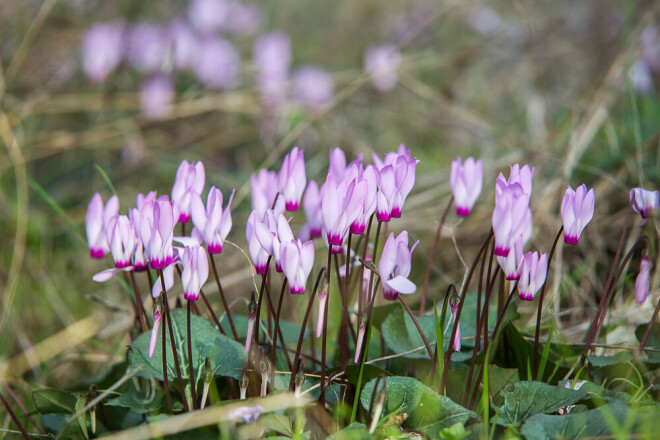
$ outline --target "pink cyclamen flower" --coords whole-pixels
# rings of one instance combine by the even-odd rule
[[[521,195],[525,195],[529,200],[532,190],[532,182],[535,169],[534,167],[530,168],[527,164],[522,167],[517,163],[510,166],[510,174],[507,180],[501,172],[496,180],[496,200],[503,191],[509,188],[515,188],[515,191]],[[521,185],[518,188],[515,184]]]
[[[348,164],[346,162],[346,157],[344,151],[340,148],[335,148],[330,151],[329,158],[329,173],[333,174],[337,181],[344,179],[346,170],[354,165],[361,165],[363,160],[362,154],[358,154],[355,160]]]
[[[184,294],[184,299],[194,301],[198,299],[199,293],[202,287],[208,278],[209,273],[208,258],[205,249],[201,246],[185,246],[181,259],[183,267],[181,278]]]
[[[531,210],[529,207],[529,197],[523,193],[522,186],[518,183],[514,183],[505,187],[498,193],[496,188],[496,199],[492,217],[492,223],[495,239],[495,255],[502,257],[506,257],[517,239],[522,235],[523,244],[527,242],[531,236],[532,230],[532,219]]]
[[[118,215],[119,209],[119,202],[116,195],[111,196],[104,206],[102,197],[97,192],[91,200],[88,206],[86,217],[86,231],[90,253],[91,257],[101,259],[110,251],[107,241],[106,225],[113,216]]]
[[[412,157],[411,151],[406,148],[405,144],[400,144],[398,147],[396,152],[390,152],[386,154],[384,160],[381,160],[379,156],[375,153],[372,154],[372,159],[375,166],[380,170],[385,166],[391,164],[401,155],[408,159]]]
[[[398,77],[397,72],[402,60],[401,55],[396,46],[390,45],[382,45],[368,50],[365,55],[364,62],[364,66],[365,70],[371,77],[372,86],[381,93],[385,93],[390,91],[395,88]]]
[[[358,211],[356,219],[351,223],[350,232],[359,235],[364,234],[366,227],[366,223],[375,211],[377,206],[377,191],[380,178],[380,173],[376,167],[370,164],[362,171],[362,164],[352,164],[347,171],[347,175],[353,176],[360,181],[366,182],[366,191],[363,203],[357,207]]]
[[[191,213],[191,202],[194,195],[200,196],[204,188],[205,182],[205,171],[203,163],[199,161],[194,164],[183,160],[179,166],[176,175],[175,182],[172,189],[172,204],[178,208],[179,215],[177,221],[184,223],[189,221]]]
[[[595,202],[595,197],[593,188],[587,191],[587,187],[583,184],[574,191],[569,185],[566,191],[561,206],[561,216],[564,227],[564,237],[565,243],[576,245],[583,230],[593,217]]]
[[[150,200],[145,202],[140,210],[140,237],[145,247],[145,254],[149,258],[150,264],[153,269],[163,269],[174,261],[174,251],[172,246],[174,222],[174,212],[172,206],[168,200],[162,200],[152,201]]]
[[[416,165],[419,161],[415,158],[408,158],[403,154],[390,153],[386,157],[385,164],[380,171],[380,184],[377,199],[377,219],[380,221],[389,221],[390,218],[400,218],[404,202],[407,196],[414,186]]]
[[[223,245],[226,238],[232,227],[232,220],[230,208],[235,192],[234,189],[231,194],[226,207],[223,212],[223,197],[221,191],[214,186],[210,189],[207,199],[206,207],[204,207],[201,197],[197,193],[193,194],[191,201],[191,206],[192,220],[196,230],[203,239],[207,246],[209,254],[218,254],[222,252]]]
[[[310,110],[315,111],[319,110],[332,99],[334,91],[334,82],[329,73],[325,70],[317,67],[309,66],[299,68],[294,74],[292,79],[293,85],[292,95],[294,99],[304,105]]]
[[[329,246],[333,246],[333,252],[341,252],[344,239],[348,232],[350,226],[359,214],[359,207],[363,204],[367,191],[367,182],[363,180],[359,182],[355,179],[348,182],[344,180],[337,182],[332,174],[329,174],[321,190],[321,206],[323,223],[327,241]]]
[[[249,253],[256,270],[257,274],[261,275],[265,273],[269,255],[260,243],[257,236],[256,229],[256,225],[261,223],[261,220],[257,212],[254,209],[248,218],[246,228],[246,237],[248,244]]]
[[[237,51],[230,43],[222,39],[208,36],[201,41],[199,48],[199,58],[197,59],[193,69],[198,79],[207,86],[216,89],[229,89],[237,86],[239,82],[240,64],[240,56]]]
[[[307,220],[307,222],[304,227],[307,232],[307,237],[310,239],[321,237],[323,224],[321,208],[321,195],[317,183],[312,179],[308,184],[303,197],[302,204]]]
[[[543,253],[539,254],[538,252],[528,252],[524,257],[521,269],[521,276],[518,283],[519,297],[524,300],[532,301],[537,291],[542,287],[546,280],[548,260],[547,255]]]
[[[415,242],[409,250],[408,247],[408,235],[406,231],[402,231],[396,238],[391,232],[383,248],[378,267],[381,280],[384,298],[390,300],[396,300],[399,293],[404,294],[413,294],[416,290],[416,285],[406,277],[410,274],[411,266],[411,255],[419,241]]]
[[[139,218],[140,220],[139,210],[136,208],[130,208],[129,211],[129,218],[131,222],[131,226],[133,227],[135,236],[136,244],[135,250],[133,254],[132,264],[135,271],[145,271],[148,265],[148,261],[145,257],[144,252],[145,252],[144,247],[139,234]]]
[[[284,197],[286,211],[297,211],[306,185],[306,178],[304,156],[304,151],[294,147],[290,153],[285,156],[281,169],[278,175],[278,191]]]
[[[110,218],[106,226],[107,232],[107,240],[115,263],[115,267],[120,268],[131,266],[131,261],[137,245],[135,230],[127,215],[117,215]]]
[[[162,319],[162,314],[160,308],[154,307],[153,316],[153,328],[152,326],[148,355],[150,359],[153,355],[158,340],[159,334],[159,329]]]
[[[280,206],[281,197],[278,197],[278,203],[274,203],[278,194],[278,174],[274,171],[269,171],[261,168],[256,175],[252,174],[250,179],[251,185],[251,191],[252,209],[257,211],[260,218],[265,214],[266,210],[273,209],[278,213],[283,211],[283,206]]]
[[[167,36],[166,29],[157,24],[145,21],[134,25],[127,31],[128,37],[127,46],[125,49],[125,56],[129,63],[134,67],[142,71],[155,73],[161,70],[170,50],[170,42]]]
[[[650,272],[653,267],[652,260],[646,255],[641,258],[640,270],[636,279],[635,285],[635,289],[636,299],[639,304],[643,303],[646,299],[648,295],[649,291],[649,284]]]
[[[305,287],[307,279],[313,266],[314,256],[314,245],[312,241],[303,242],[299,240],[284,242],[281,245],[280,256],[281,266],[283,271],[286,276],[290,286],[290,290],[292,294],[301,294],[305,292]]]
[[[180,70],[192,69],[199,55],[199,39],[194,31],[184,19],[177,17],[170,22],[167,29],[168,38],[171,40],[173,64],[175,69]]]
[[[654,214],[655,211],[658,210],[660,203],[660,196],[658,191],[649,191],[638,187],[630,190],[630,199],[634,211],[640,213],[641,217],[644,219]]]
[[[88,78],[92,81],[99,84],[103,82],[110,73],[114,71],[121,62],[122,52],[122,43],[124,32],[124,25],[121,23],[97,23],[88,30],[84,38],[82,45],[82,60],[83,68]]]
[[[457,324],[457,329],[454,341],[453,340],[454,347],[454,351],[458,352],[461,348],[461,341],[460,324]],[[456,317],[458,309],[458,304],[454,305],[455,304],[451,304],[450,307],[453,321],[456,321]]]
[[[520,277],[520,272],[523,259],[523,241],[522,236],[520,236],[514,243],[513,247],[506,257],[496,256],[497,260],[506,276],[506,280],[518,280]]]
[[[456,204],[456,212],[458,216],[467,217],[479,196],[483,186],[483,168],[481,159],[475,161],[473,157],[468,157],[463,164],[460,156],[451,164],[450,181],[450,185]]]
[[[162,75],[156,75],[146,80],[140,87],[140,104],[143,116],[152,119],[158,119],[168,117],[171,111],[175,96],[174,85],[169,77]]]
[[[284,243],[294,241],[294,236],[287,220],[283,214],[275,215],[274,211],[268,210],[265,215],[263,221],[255,223],[255,228],[257,239],[265,251],[272,256],[275,261],[277,271],[282,273],[281,258],[281,247]]]
[[[253,56],[257,73],[257,85],[259,89],[262,101],[267,105],[272,106],[278,106],[286,101],[289,77],[289,71],[291,60],[291,45],[289,37],[284,32],[275,32],[258,38],[254,45],[253,52]]]

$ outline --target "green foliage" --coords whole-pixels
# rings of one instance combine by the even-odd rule
[[[634,359],[630,353],[626,351],[621,351],[611,356],[603,356],[589,355],[588,358],[589,363],[596,367],[606,367],[615,365],[620,364],[624,364],[630,362]]]
[[[203,377],[206,356],[210,358],[211,368],[216,375],[238,378],[242,372],[243,363],[246,358],[243,345],[223,335],[205,319],[192,314],[190,323],[192,336],[192,358],[195,371],[195,378],[198,383]],[[159,338],[152,357],[148,356],[150,337],[151,332],[145,332],[136,339],[131,346],[128,357],[130,369],[139,368],[138,376],[163,380],[162,365],[162,349],[161,338]],[[171,311],[173,332],[183,378],[188,380],[189,374],[187,348],[186,310],[176,309]],[[176,371],[169,338],[169,332],[167,332],[167,368],[168,380],[172,381],[176,380]],[[166,325],[166,319],[164,318],[160,325]]]

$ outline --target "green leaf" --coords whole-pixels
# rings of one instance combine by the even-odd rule
[[[164,407],[165,406],[164,397],[164,393],[162,389],[156,389],[151,396],[148,392],[142,391],[132,388],[120,396],[105,403],[106,406],[112,406],[128,408],[133,411],[139,414],[145,414],[154,412]]]
[[[542,382],[528,381],[523,382],[518,382],[505,388],[502,392],[504,397],[504,404],[500,409],[498,420],[498,425],[506,426],[511,425],[516,426],[520,426],[524,420],[535,414],[556,412],[561,408],[574,404],[591,394],[582,390],[575,390],[562,387],[549,385]]]
[[[363,372],[362,383],[366,383],[371,380],[376,378],[381,375],[389,376],[393,375],[385,370],[375,365],[369,364],[365,364]],[[357,386],[358,378],[359,374],[360,366],[359,364],[351,364],[346,367],[345,375],[351,385]]]
[[[589,355],[588,358],[589,363],[596,367],[605,367],[614,365],[619,364],[631,362],[635,358],[629,352],[625,351],[621,351],[612,356],[603,356]]]
[[[264,415],[259,418],[259,422],[261,426],[274,432],[282,434],[287,437],[293,437],[294,433],[292,427],[292,423],[289,417],[285,415],[281,414],[273,413],[269,413]]]
[[[439,433],[439,438],[447,440],[460,440],[466,437],[470,434],[465,428],[463,424],[458,422],[448,428],[443,428]]]
[[[352,423],[342,430],[335,433],[327,438],[327,440],[371,440],[372,436],[370,435],[366,426],[361,423],[356,422]]]
[[[647,361],[650,361],[656,363],[660,360],[660,324],[654,323],[649,335],[645,344],[645,348],[651,348],[657,351],[645,351],[648,358]],[[648,327],[648,324],[643,324],[636,327],[635,334],[638,341],[641,342],[642,339]]]
[[[243,363],[246,358],[243,345],[223,335],[205,319],[192,314],[191,318],[192,348],[192,358],[195,369],[196,383],[203,379],[203,375],[206,356],[211,359],[211,367],[215,374],[237,378],[241,376]],[[150,332],[145,332],[134,341],[128,354],[129,368],[140,368],[139,376],[163,380],[162,367],[162,349],[161,338],[158,339],[153,356],[149,358],[148,353],[150,338]],[[173,331],[182,377],[188,380],[189,374],[187,348],[187,321],[186,311],[182,309],[171,310]],[[167,331],[167,351],[167,365],[168,381],[176,381],[176,374],[169,336],[169,331]],[[162,319],[161,325],[166,325],[166,318]]]
[[[404,427],[420,430],[433,437],[437,437],[442,429],[451,427],[456,423],[465,423],[471,418],[479,418],[474,412],[464,408],[445,396],[441,396],[431,389],[415,379],[410,377],[393,376],[387,378],[386,383],[387,398],[383,414],[405,413],[409,416],[404,423]],[[366,384],[361,396],[361,402],[364,408],[368,409],[371,403],[371,397],[376,380],[372,380]]]
[[[507,386],[517,382],[520,380],[517,369],[505,369],[491,363],[488,368],[489,384],[489,388],[490,396],[496,406],[500,406],[504,404],[504,399],[502,396],[502,390]],[[449,370],[447,378],[446,393],[449,398],[456,402],[462,402],[467,385],[467,381],[468,369],[461,369],[459,370]],[[476,364],[472,379],[472,383],[470,386],[470,397],[475,385],[475,382],[482,365]],[[478,391],[474,402],[478,402],[482,391]]]
[[[417,348],[422,347],[420,350],[404,355],[408,358],[421,359],[429,359],[429,356],[424,347],[424,343],[414,323],[401,307],[397,307],[384,321],[382,327],[383,336],[388,347],[397,354],[404,353]],[[430,316],[417,319],[428,341],[429,340],[435,340],[435,319]]]
[[[64,391],[51,389],[33,391],[33,401],[38,412],[42,414],[73,414],[77,400],[75,395]]]

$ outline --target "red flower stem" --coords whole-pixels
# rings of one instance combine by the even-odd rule
[[[547,284],[547,279],[550,272],[550,269],[554,254],[559,240],[564,230],[563,225],[559,230],[554,241],[549,255],[548,256],[548,262],[546,274],[546,280],[543,285],[539,297],[535,334],[532,369],[532,376],[533,380],[538,380],[538,355],[540,331],[544,296]]]
[[[192,301],[188,300],[187,303],[187,344],[188,354],[189,376],[189,382],[191,390],[192,402],[192,410],[198,409],[196,407],[197,398],[196,393],[196,386],[192,353],[192,348],[191,319],[191,307]],[[185,399],[185,395],[183,398]]]
[[[357,278],[358,286],[358,318],[362,315],[363,311],[363,304],[364,300],[363,295],[363,282],[362,282],[364,270],[364,264],[361,264],[360,268],[359,277]],[[369,220],[366,234],[364,238],[362,253],[362,260],[365,261],[367,252],[373,217],[373,213]],[[359,327],[359,318],[356,323]]]
[[[6,409],[8,413],[21,432],[23,436],[26,440],[30,440],[31,438],[15,413],[1,392],[0,394],[0,399],[3,405]]]
[[[480,249],[469,271],[465,284],[461,289],[462,292],[454,320],[452,331],[447,350],[443,367],[443,372],[440,385],[440,393],[444,395],[446,380],[452,353],[453,353],[453,342],[456,336],[457,329],[465,299],[472,277],[482,253],[484,252],[493,236],[493,231],[491,229],[484,243]]]
[[[279,327],[279,322],[282,304],[285,293],[288,280],[285,276],[284,278],[278,303],[277,313],[275,314],[274,329],[272,336],[273,345],[272,348],[272,365],[275,370],[276,368],[276,359],[277,343],[277,339]],[[286,349],[285,342],[282,337],[282,346]]]
[[[608,277],[600,303],[590,329],[583,351],[580,361],[583,365],[591,348],[591,344],[595,341],[594,335],[600,315],[603,313],[605,303],[619,258],[622,251],[629,222],[632,211],[632,207],[630,203],[629,205],[623,229],[622,231],[619,243]]]
[[[265,290],[268,307],[269,316],[275,317],[275,310],[273,302],[271,297],[270,286],[270,281],[267,281]],[[292,368],[291,361],[287,351],[285,351],[285,356],[290,372]],[[283,333],[280,327],[277,330],[280,340],[284,341]],[[269,334],[271,334],[273,330],[271,325],[269,323]]]
[[[40,434],[45,434],[45,432],[41,426],[33,419],[27,409],[15,393],[7,382],[3,382],[3,385],[9,396],[16,404],[24,415]]]
[[[135,278],[133,271],[129,271],[129,275],[135,298],[137,309],[138,318],[142,332],[145,332],[150,329],[149,322],[144,309],[141,297]]]
[[[167,326],[169,333],[172,352],[180,391],[185,413],[190,411],[185,395],[178,354],[176,350],[176,344],[174,340],[174,336],[171,317],[164,280],[163,269],[160,270],[160,275],[163,299],[163,303],[165,310],[167,322]],[[167,349],[164,345],[163,350]]]
[[[401,294],[398,294],[397,297],[399,301],[402,305],[411,318],[421,337],[423,341],[429,355],[429,359],[432,360],[434,356],[433,352],[427,339],[425,335],[413,313],[403,298]]]
[[[169,387],[167,367],[167,353],[166,323],[164,318],[161,314],[161,343],[162,359],[163,381],[163,385],[165,393],[167,404],[169,414],[173,414],[173,411]],[[164,309],[160,311],[164,313]]]
[[[295,382],[295,376],[297,372],[298,364],[301,355],[301,351],[304,338],[305,332],[309,318],[320,282],[324,276],[325,268],[321,268],[316,280],[316,282],[309,299],[308,304],[301,327],[297,347],[295,353],[293,365],[296,366],[296,371],[292,371],[290,379],[289,390],[293,393]],[[315,335],[313,335],[310,339],[311,340],[315,339]]]
[[[222,334],[226,336],[226,334],[216,314],[210,304],[206,296],[203,291],[203,290],[200,289],[200,295],[202,299],[210,313],[219,330]]]
[[[239,338],[232,318],[231,311],[226,300],[218,274],[215,262],[214,255],[210,253],[210,258],[212,265],[212,269],[214,276],[224,308],[235,340],[239,342]]]
[[[328,311],[330,299],[330,287],[332,255],[332,245],[329,245],[326,269],[327,297],[324,305],[323,316],[322,344],[321,353],[321,367],[320,390],[320,394],[319,401],[322,408],[325,408],[326,359],[328,315]]]
[[[259,344],[260,322],[260,315],[261,309],[267,277],[266,276],[269,270],[270,266],[271,256],[269,256],[267,260],[265,271],[262,275],[262,281],[259,292],[257,302],[256,319],[254,323],[255,327],[253,334],[254,339],[255,337],[255,343],[258,348]]]
[[[430,278],[431,271],[433,266],[434,257],[439,243],[442,229],[451,206],[452,206],[454,198],[453,194],[447,204],[437,229],[434,241],[429,254],[427,267],[420,302],[419,313],[419,317],[423,317],[425,310],[425,306]]]

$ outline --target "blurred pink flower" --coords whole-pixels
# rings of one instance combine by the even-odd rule
[[[103,200],[99,193],[95,193],[88,206],[86,217],[86,233],[91,257],[101,259],[110,251],[107,240],[107,235],[106,226],[111,218],[119,214],[119,202],[116,195],[111,196],[104,207]]]
[[[397,71],[401,63],[402,57],[396,46],[392,45],[384,45],[368,49],[365,55],[364,64],[365,71],[370,75],[373,87],[380,92],[385,93],[394,89],[398,78]]]
[[[148,22],[142,22],[134,25],[128,31],[128,37],[126,51],[126,58],[131,65],[140,70],[153,73],[161,71],[167,56],[171,49],[169,40],[165,29],[156,24]]]
[[[176,70],[183,70],[192,69],[197,61],[199,56],[199,39],[193,30],[186,21],[180,18],[175,18],[170,23],[167,30],[168,36],[171,41],[171,45],[174,67]]]
[[[630,199],[634,211],[639,213],[643,219],[653,215],[655,211],[659,209],[660,199],[659,192],[646,190],[638,187],[630,190]]]
[[[171,113],[173,101],[175,96],[174,87],[171,80],[167,77],[162,75],[156,75],[146,80],[142,85],[140,89],[140,103],[143,115],[147,118],[154,119],[158,119],[166,117]]]
[[[546,254],[535,252],[528,252],[524,257],[520,272],[522,272],[518,283],[519,297],[524,300],[532,301],[537,291],[542,287],[546,280],[548,259]]]
[[[463,165],[461,158],[459,157],[451,163],[450,182],[450,186],[456,202],[456,213],[460,216],[467,217],[479,196],[483,186],[483,169],[481,159],[475,161],[472,157],[468,157]]]
[[[172,204],[176,207],[179,213],[177,221],[184,223],[189,221],[191,213],[191,202],[194,195],[201,196],[205,183],[205,171],[203,163],[199,161],[193,164],[184,159],[178,167],[171,195]]]
[[[201,41],[199,56],[194,66],[194,70],[198,79],[205,84],[210,87],[218,89],[229,89],[237,86],[239,81],[240,57],[235,48],[228,42],[219,38],[207,37]]]
[[[646,299],[648,295],[649,291],[649,284],[650,272],[653,267],[653,262],[648,256],[644,255],[641,260],[640,266],[640,270],[637,276],[635,284],[635,289],[636,299],[639,304],[643,303]]]
[[[411,255],[419,241],[415,242],[408,251],[408,235],[406,231],[402,231],[396,238],[392,232],[385,243],[378,265],[378,268],[381,281],[384,298],[390,300],[396,300],[399,293],[404,294],[411,294],[416,291],[416,287],[414,283],[408,279],[411,269]]]
[[[229,6],[229,9],[224,27],[225,31],[241,35],[251,35],[257,30],[260,22],[260,11],[256,4],[244,4],[239,1],[232,1]]]
[[[317,238],[321,237],[323,224],[321,208],[321,194],[317,184],[314,180],[310,180],[305,191],[302,202],[307,221],[304,227],[307,235],[303,235],[302,230],[299,237],[304,240]]]
[[[260,169],[256,175],[252,174],[250,179],[251,185],[251,191],[252,209],[256,211],[261,219],[268,209],[273,209],[278,213],[284,211],[283,198],[278,197],[278,203],[274,203],[278,193],[278,174],[274,171],[269,171],[265,169]],[[280,206],[280,200],[282,206]]]
[[[230,11],[230,3],[225,0],[191,0],[188,9],[188,17],[195,30],[200,33],[210,33],[221,29],[226,23],[228,15]]]
[[[583,230],[593,217],[595,202],[594,190],[590,189],[587,193],[587,187],[583,184],[574,191],[569,185],[563,199],[560,211],[564,227],[564,237],[565,243],[576,245]]]
[[[317,67],[310,66],[306,66],[298,69],[293,75],[293,98],[297,101],[303,104],[309,109],[313,111],[319,110],[332,99],[334,91],[334,81],[327,71]]]
[[[119,22],[111,22],[107,23],[98,23],[92,26],[87,32],[83,40],[82,47],[82,60],[83,68],[88,78],[95,83],[101,83],[105,80],[107,76],[117,68],[121,61],[123,44],[124,24]]]
[[[267,105],[276,106],[283,104],[286,99],[288,90],[289,72],[289,68],[291,61],[291,46],[289,37],[284,32],[275,32],[270,34],[264,35],[258,38],[254,45],[253,52],[253,56],[257,73],[257,85],[260,91],[262,101]]]

